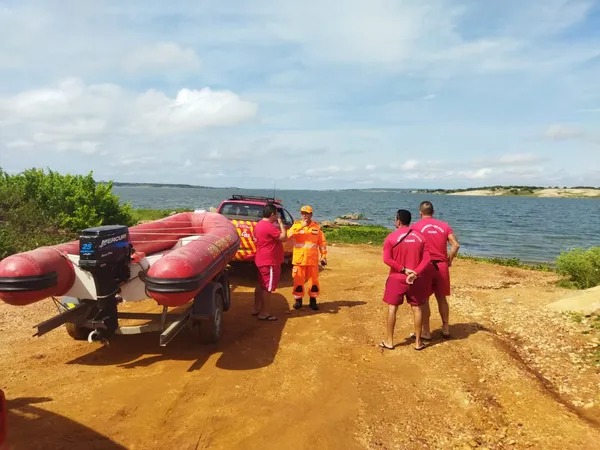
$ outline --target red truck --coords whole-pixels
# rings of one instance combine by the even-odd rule
[[[241,195],[231,195],[229,199],[222,201],[216,211],[225,216],[235,225],[241,240],[240,247],[235,256],[232,262],[253,262],[256,254],[256,247],[253,238],[253,232],[255,224],[262,219],[263,209],[266,204],[270,203],[274,204],[281,217],[286,229],[290,228],[294,222],[292,215],[283,207],[281,200],[272,197],[268,197]],[[291,261],[293,246],[292,242],[286,241],[284,244],[284,258],[286,262]]]

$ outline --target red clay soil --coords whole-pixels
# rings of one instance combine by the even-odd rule
[[[321,311],[293,311],[289,273],[275,297],[272,311],[280,320],[262,323],[250,314],[254,281],[252,270],[234,269],[232,307],[225,315],[223,337],[217,345],[202,344],[196,334],[184,331],[165,348],[158,346],[158,333],[112,337],[109,346],[72,340],[62,328],[39,338],[32,336],[35,324],[52,316],[56,310],[49,299],[23,308],[0,303],[0,385],[8,397],[9,442],[13,449],[232,449],[321,449],[522,448],[561,449],[598,448],[600,441],[600,372],[592,357],[598,350],[598,341],[585,325],[544,307],[567,293],[555,285],[557,275],[458,259],[452,268],[453,284],[451,341],[441,339],[439,317],[434,313],[434,339],[430,347],[418,353],[404,337],[412,330],[408,307],[400,308],[396,348],[390,351],[377,347],[384,334],[385,308],[381,301],[386,272],[379,248],[364,246],[331,246],[328,265],[322,273]],[[132,311],[157,309],[150,300],[124,305]]]

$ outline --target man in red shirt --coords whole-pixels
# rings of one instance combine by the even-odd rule
[[[434,293],[438,304],[438,308],[442,321],[442,335],[445,339],[450,337],[449,322],[449,308],[447,297],[450,293],[450,279],[449,268],[458,252],[460,245],[452,229],[446,222],[433,218],[434,209],[431,201],[422,201],[419,208],[421,219],[414,226],[426,239],[431,258],[431,263],[429,270],[431,285],[430,294]],[[423,328],[422,333],[423,337],[431,339],[430,328],[430,314],[429,301],[427,301],[423,312]],[[449,242],[451,251],[446,250]]]
[[[430,258],[425,239],[419,232],[408,227],[411,221],[411,212],[401,209],[397,211],[395,224],[397,229],[386,237],[383,247],[383,262],[391,268],[386,283],[383,301],[388,304],[388,310],[386,323],[387,327],[386,339],[380,343],[380,347],[391,350],[395,348],[393,338],[398,306],[403,303],[405,297],[412,310],[416,340],[415,345],[415,350],[422,350],[425,346],[421,339],[422,319],[422,309],[429,295],[429,283],[427,279],[426,272],[430,262]]]
[[[286,230],[282,221],[277,212],[276,207],[270,203],[264,206],[263,211],[263,218],[256,224],[253,234],[253,238],[256,244],[255,264],[258,270],[258,285],[255,289],[254,300],[254,314],[260,320],[274,321],[278,318],[268,312],[269,296],[276,290],[280,277],[281,271],[281,267],[284,257],[283,242],[287,239],[286,234]],[[274,225],[277,221],[278,226]]]

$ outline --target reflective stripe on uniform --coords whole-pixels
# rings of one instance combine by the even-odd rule
[[[317,244],[315,243],[309,242],[305,242],[303,243],[296,243],[294,244],[294,248],[313,248],[317,246]]]

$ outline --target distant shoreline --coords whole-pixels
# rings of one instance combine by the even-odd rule
[[[514,196],[568,198],[600,198],[600,187],[574,187],[568,188],[528,186],[487,186],[485,187],[459,189],[431,189],[387,188],[349,189],[336,189],[333,191],[357,191],[380,192],[397,192],[425,194],[451,195],[470,196]],[[156,183],[133,183],[112,181],[114,187],[134,187],[145,188],[149,187],[160,188],[180,188],[203,189],[228,189],[249,191],[251,188],[227,187],[217,187],[182,184]],[[100,181],[99,184],[105,184],[108,182]],[[332,191],[332,189],[326,189],[325,191]],[[257,188],[259,191],[264,189]]]
[[[447,195],[472,196],[521,196],[534,197],[557,198],[600,198],[600,188],[584,187],[586,188],[564,188],[510,187],[493,187],[491,188],[478,188],[450,190],[419,190],[418,193],[427,193]]]

